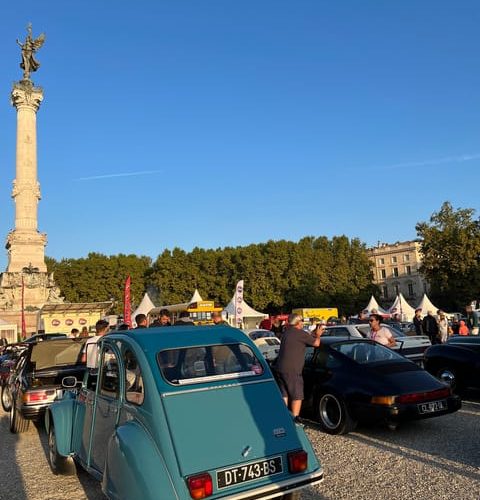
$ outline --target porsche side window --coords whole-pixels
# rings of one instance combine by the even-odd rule
[[[114,398],[118,398],[119,394],[119,366],[117,357],[110,347],[106,346],[102,354],[101,361],[101,370],[100,393],[102,395]]]

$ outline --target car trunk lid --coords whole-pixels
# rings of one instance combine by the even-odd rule
[[[302,448],[294,423],[283,402],[273,379],[236,383],[205,387],[162,394],[165,411],[181,473],[185,475],[219,468],[281,454],[286,451]]]

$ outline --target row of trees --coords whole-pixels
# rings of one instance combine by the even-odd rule
[[[245,279],[245,299],[256,309],[269,312],[288,311],[295,307],[336,306],[346,314],[356,312],[376,289],[372,284],[372,272],[365,245],[358,240],[341,236],[330,239],[323,237],[306,237],[297,242],[281,240],[241,247],[229,247],[209,250],[194,248],[190,253],[178,248],[166,250],[152,263],[150,258],[143,256],[127,255],[107,256],[91,252],[86,258],[61,260],[47,259],[47,268],[55,273],[55,278],[67,301],[77,302],[104,301],[113,298],[116,302],[116,312],[121,312],[124,280],[128,274],[132,279],[131,292],[133,304],[138,303],[147,289],[156,304],[170,304],[187,301],[196,287],[203,297],[215,300],[224,305],[231,299],[236,282],[240,279]]]
[[[57,282],[68,302],[93,302],[114,299],[118,314],[122,308],[123,288],[126,277],[130,275],[132,280],[131,293],[133,305],[138,304],[146,289],[157,305],[177,303],[187,301],[196,287],[202,296],[226,305],[232,296],[236,282],[240,279],[245,279],[245,299],[256,309],[268,312],[288,311],[295,307],[337,306],[343,314],[356,313],[368,300],[372,293],[377,294],[378,290],[372,283],[372,272],[365,245],[359,240],[340,236],[330,239],[323,237],[306,237],[297,242],[283,240],[245,246],[214,249],[194,248],[190,253],[178,248],[162,252],[154,262],[147,256],[123,255],[107,256],[91,252],[86,258],[61,260],[47,259],[48,271],[54,271]],[[445,202],[439,211],[432,214],[429,222],[419,222],[415,227],[422,243],[423,263],[421,271],[431,286],[431,299],[440,307],[450,310],[457,310],[472,300],[480,298],[480,220],[474,218],[474,209],[453,209],[450,203]]]

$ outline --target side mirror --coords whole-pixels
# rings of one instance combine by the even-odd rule
[[[74,376],[67,376],[62,379],[62,387],[68,389],[74,388],[76,387],[78,382],[76,377]]]

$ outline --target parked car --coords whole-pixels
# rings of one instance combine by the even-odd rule
[[[461,400],[451,393],[451,389],[411,361],[391,350],[373,341],[357,338],[322,337],[319,348],[307,348],[305,365],[303,375],[304,379],[305,399],[302,409],[303,416],[313,415],[325,432],[332,434],[344,434],[355,429],[358,421],[369,423],[384,422],[391,428],[395,428],[401,421],[431,418],[456,411],[461,407]]]
[[[11,344],[5,347],[5,348],[0,355],[0,386],[5,385],[9,377],[11,371],[15,365],[21,353],[28,347],[24,344],[18,343],[16,344]]]
[[[425,369],[438,378],[447,383],[455,390],[457,391],[470,387],[480,389],[480,336],[464,336],[454,335],[448,339],[446,343],[433,345],[425,353]]]
[[[23,351],[12,372],[7,383],[2,389],[2,402],[6,401],[10,417],[10,432],[19,433],[24,431],[28,428],[30,420],[41,420],[47,407],[63,393],[62,382],[63,378],[70,376],[82,378],[85,371],[85,364],[81,362],[84,339],[58,339],[45,342],[28,343],[27,348]]]
[[[408,336],[390,325],[381,323],[381,326],[385,327],[391,332],[397,343],[392,349],[421,366],[423,366],[423,358],[425,350],[431,346],[431,342],[427,336]],[[323,336],[334,336],[343,337],[348,336],[356,338],[367,338],[371,327],[367,324],[348,324],[346,325],[328,326]]]
[[[50,464],[54,473],[65,471],[67,458],[71,456],[96,478],[102,480],[102,489],[109,498],[128,500],[227,498],[237,499],[296,498],[300,488],[323,481],[323,471],[302,428],[294,422],[283,401],[268,366],[255,345],[242,331],[228,327],[216,326],[191,327],[179,326],[110,333],[99,340],[99,370],[87,370],[82,386],[77,395],[67,391],[63,399],[52,404],[47,413],[46,426],[49,436]]]
[[[244,333],[253,341],[260,351],[265,359],[270,363],[274,361],[278,356],[280,348],[280,340],[272,331],[263,329],[250,329],[248,330],[244,330]]]

